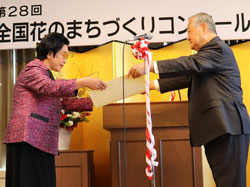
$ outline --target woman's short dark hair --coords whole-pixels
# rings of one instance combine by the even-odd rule
[[[41,41],[38,45],[36,49],[37,54],[37,58],[41,60],[45,60],[46,59],[48,54],[52,52],[54,55],[62,48],[64,44],[69,45],[69,41],[63,34],[55,33],[51,33],[47,35],[41,40]]]

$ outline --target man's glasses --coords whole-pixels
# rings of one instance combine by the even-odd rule
[[[68,59],[69,55],[69,53],[65,51],[60,51],[57,53],[62,55],[64,59]]]

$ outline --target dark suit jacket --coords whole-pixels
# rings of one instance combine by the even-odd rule
[[[229,133],[233,135],[246,134],[250,134],[250,122],[247,110],[242,100],[242,94],[240,74],[236,60],[232,51],[219,37],[216,37],[202,47],[200,49],[196,55],[186,56],[175,59],[159,61],[157,63],[159,71],[159,83],[161,92],[165,92],[188,87],[188,112],[190,131],[191,145],[198,146],[205,144],[214,139],[224,134]]]

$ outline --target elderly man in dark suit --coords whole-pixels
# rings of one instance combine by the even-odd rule
[[[37,47],[37,58],[29,63],[21,72],[15,84],[13,96],[12,112],[7,127],[4,141],[7,145],[6,183],[6,187],[56,187],[55,164],[55,155],[58,154],[58,133],[59,123],[61,116],[61,109],[76,111],[92,111],[93,104],[90,98],[78,98],[74,97],[77,89],[84,87],[92,89],[105,89],[106,85],[102,80],[92,77],[85,77],[78,79],[65,80],[63,79],[55,80],[51,72],[52,70],[60,72],[66,62],[68,55],[68,48],[69,42],[67,38],[61,34],[55,33],[51,33],[46,36]]]
[[[204,145],[206,156],[212,171],[217,187],[246,187],[246,167],[248,154],[250,133],[250,124],[248,112],[242,100],[242,92],[240,74],[236,60],[232,51],[217,35],[215,25],[212,17],[205,13],[199,13],[190,17],[187,30],[188,32],[188,40],[192,49],[198,52],[193,55],[180,57],[176,59],[163,60],[152,63],[150,71],[159,74],[160,79],[151,83],[151,89],[159,89],[162,93],[165,92],[184,88],[188,88],[188,111],[191,145],[196,146]],[[145,73],[144,64],[135,64],[129,71],[128,76],[139,77]]]

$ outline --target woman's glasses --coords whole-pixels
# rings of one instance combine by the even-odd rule
[[[60,51],[57,53],[62,55],[64,59],[68,59],[69,55],[69,53],[65,51]]]

